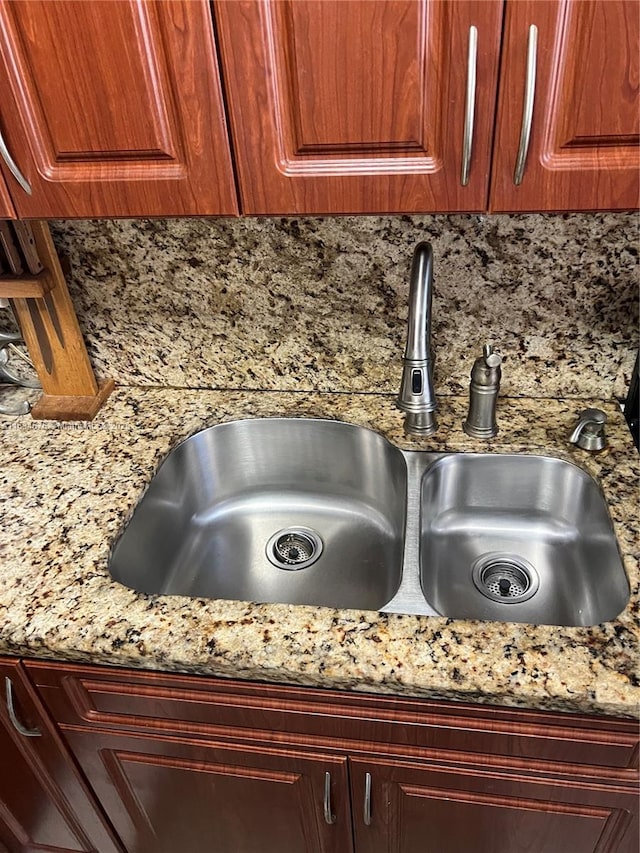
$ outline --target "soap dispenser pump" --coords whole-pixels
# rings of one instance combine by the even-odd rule
[[[498,432],[496,417],[497,400],[500,386],[502,357],[493,351],[493,345],[486,344],[483,349],[483,353],[474,363],[471,373],[471,379],[469,393],[469,408],[467,418],[463,424],[463,431],[472,437],[486,439],[494,437]]]

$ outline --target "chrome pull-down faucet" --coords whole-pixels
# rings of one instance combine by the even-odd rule
[[[415,248],[411,269],[407,341],[403,362],[403,373],[401,387],[396,405],[405,413],[404,429],[407,434],[427,436],[435,432],[437,427],[435,412],[437,406],[433,389],[431,345],[431,311],[433,280],[433,252],[431,244],[427,242],[422,242]]]

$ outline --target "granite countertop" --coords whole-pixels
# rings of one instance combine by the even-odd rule
[[[639,717],[640,574],[638,564],[638,458],[618,408],[595,400],[501,399],[499,411],[500,434],[488,444],[468,438],[460,428],[467,407],[464,397],[446,397],[441,400],[437,435],[415,443],[402,436],[402,419],[390,395],[270,392],[228,392],[119,388],[92,424],[36,422],[26,418],[0,420],[3,431],[0,480],[3,502],[0,585],[0,654],[57,659],[420,697],[434,697],[511,706]],[[336,418],[376,429],[401,447],[440,450],[549,453],[574,461],[599,479],[607,498],[631,587],[630,604],[615,621],[586,629],[417,617],[309,607],[141,595],[111,580],[107,570],[108,551],[160,462],[178,441],[206,426],[243,417],[276,415]],[[610,448],[595,456],[569,447],[566,437],[580,409],[597,404],[608,413]]]

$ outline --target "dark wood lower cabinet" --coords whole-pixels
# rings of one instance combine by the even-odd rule
[[[346,758],[317,754],[312,756],[295,751],[276,751],[265,748],[235,749],[215,743],[68,730],[65,736],[129,853],[310,853],[348,853],[352,850]],[[327,808],[332,810],[331,824],[324,817],[325,779],[328,783]]]
[[[540,712],[269,685],[192,676],[181,676],[27,661],[25,667],[40,698],[128,853],[638,853],[638,724],[629,720]],[[17,850],[59,851],[47,845]]]
[[[0,704],[0,853],[122,853],[122,849],[111,831],[43,707],[19,663],[0,658],[0,689],[2,697]],[[9,682],[9,701],[12,705],[13,721],[7,706],[7,678]]]
[[[582,785],[566,780],[539,779],[522,768],[500,773],[480,768],[416,764],[354,760],[351,767],[354,802],[363,803],[363,820],[355,820],[356,850],[360,853],[463,853],[470,851],[493,853],[595,853],[637,850],[638,834],[631,815],[637,808],[637,792],[617,786]],[[370,825],[366,825],[364,819],[367,773],[371,780],[369,799]]]

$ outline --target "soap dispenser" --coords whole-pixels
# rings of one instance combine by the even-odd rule
[[[483,353],[475,362],[472,369],[469,393],[469,408],[467,418],[463,424],[463,431],[472,437],[486,439],[494,437],[498,431],[496,419],[496,409],[501,377],[501,369],[502,357],[493,351],[493,346],[488,344],[483,347]]]

